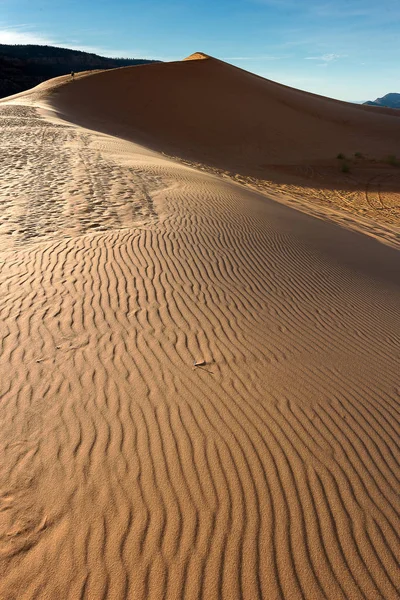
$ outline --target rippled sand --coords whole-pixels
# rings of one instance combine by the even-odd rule
[[[258,599],[398,599],[399,559],[400,288],[398,251],[369,237],[295,210],[230,180],[183,164],[136,144],[46,116],[29,97],[0,105],[1,149],[0,305],[1,331],[0,386],[0,598],[11,599]],[[97,81],[96,74],[80,82]]]

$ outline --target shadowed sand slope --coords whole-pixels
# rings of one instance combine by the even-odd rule
[[[335,158],[339,152],[350,153],[361,152],[380,157],[398,153],[398,142],[400,134],[400,115],[395,111],[352,105],[292,89],[262,78],[197,52],[186,61],[120,69],[97,74],[58,89],[49,100],[62,114],[75,122],[82,122],[95,128],[146,144],[160,150],[240,172],[259,173],[266,164],[297,164]]]
[[[400,525],[399,485],[400,467],[400,315],[399,252],[374,240],[302,214],[221,178],[181,165],[133,143],[42,117],[34,106],[0,104],[2,222],[0,230],[0,599],[275,600],[397,600],[399,587]],[[90,107],[131,128],[145,94],[159,107],[163,72],[173,77],[183,66],[175,64],[93,75],[60,89],[58,99],[83,115]],[[210,59],[186,62],[204,83],[212,72],[248,76]],[[166,141],[171,130],[166,118],[149,105],[141,127],[160,127]],[[193,130],[193,144],[217,134],[220,123]],[[200,107],[182,97],[182,122]],[[337,105],[361,122],[365,112]],[[177,134],[182,145],[192,138],[182,127]],[[273,86],[255,77],[251,86]],[[117,101],[113,80],[122,82]],[[106,98],[115,103],[107,113]]]

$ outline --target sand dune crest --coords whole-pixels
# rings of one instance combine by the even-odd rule
[[[193,60],[197,60],[208,59],[213,58],[208,55],[202,52],[196,52],[192,54],[184,59],[184,61]]]

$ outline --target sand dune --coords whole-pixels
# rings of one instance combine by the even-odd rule
[[[135,141],[140,141],[157,149],[214,165],[252,174],[259,173],[269,164],[300,164],[334,158],[341,152],[352,155],[356,152],[370,154],[377,158],[398,153],[398,142],[400,134],[400,118],[399,111],[351,104],[307,93],[272,82],[218,60],[196,53],[190,61],[167,63],[105,71],[93,77],[80,79],[76,84],[58,88],[50,101],[65,116],[109,133],[114,133]]]
[[[397,110],[350,104],[293,89],[259,77],[201,53],[195,53],[186,61],[120,69],[82,78],[73,85],[58,85],[48,99],[52,107],[64,118],[93,129],[134,141],[205,168],[218,169],[231,178],[241,177],[258,179],[256,187],[269,194],[285,195],[302,204],[322,205],[324,209],[337,208],[349,214],[396,228],[400,237],[400,169],[392,164],[399,160],[400,116]],[[346,155],[346,161],[336,160],[338,155]],[[367,223],[365,229],[371,231],[371,225]]]
[[[222,177],[186,166],[137,144],[103,133],[126,125],[127,138],[157,135],[160,151],[171,143],[203,153],[212,136],[217,163],[229,150],[233,166],[245,156],[236,149],[235,135],[217,145],[219,123],[203,118],[181,93],[178,107],[166,94],[163,105],[172,112],[170,125],[165,114],[137,111],[163,85],[163,69],[179,82],[187,76],[204,85],[209,73],[246,74],[209,59],[94,74],[58,88],[49,98],[47,89],[0,104],[3,221],[0,231],[1,341],[0,376],[0,598],[134,599],[397,599],[400,586],[399,424],[400,296],[398,251],[364,235],[303,214]],[[387,146],[395,141],[394,118],[315,97],[332,113],[332,131],[337,128],[336,111],[351,112],[364,138],[372,144],[374,128],[388,125]],[[68,112],[69,124],[43,116],[35,101]],[[260,107],[266,82],[249,76],[249,97]],[[298,124],[298,146],[287,149],[298,160],[305,143]],[[327,153],[332,148],[315,129],[314,138]],[[172,136],[180,106],[182,127]],[[246,161],[260,152],[248,146]],[[337,134],[342,147],[352,140]],[[317,119],[304,111],[304,120]]]

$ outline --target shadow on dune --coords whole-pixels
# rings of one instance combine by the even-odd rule
[[[215,59],[196,54],[194,60],[124,68],[93,74],[57,88],[50,95],[49,102],[63,118],[79,125],[134,142],[175,157],[244,176],[309,187],[341,188],[345,190],[366,189],[378,192],[382,185],[382,173],[386,190],[399,191],[400,169],[386,165],[384,159],[396,155],[400,133],[400,112],[395,110],[351,104],[311,94],[272,82]],[[341,163],[335,159],[339,152],[350,157],[350,174],[341,173]],[[354,160],[355,153],[361,153],[367,160]]]

